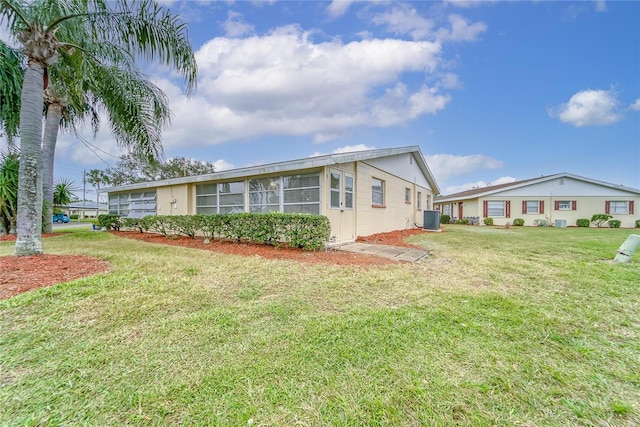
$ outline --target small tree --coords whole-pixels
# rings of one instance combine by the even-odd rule
[[[600,228],[612,218],[613,218],[612,215],[606,214],[594,214],[591,219],[591,223],[595,225],[596,227]]]
[[[73,192],[78,191],[72,180],[63,179],[58,181],[55,185],[53,193],[53,203],[54,207],[58,207],[68,205],[75,196]]]

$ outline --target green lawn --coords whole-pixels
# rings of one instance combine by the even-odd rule
[[[635,426],[640,425],[640,252],[627,264],[611,264],[617,248],[633,230],[616,229],[496,228],[451,225],[442,233],[426,233],[411,240],[431,250],[431,256],[419,263],[367,268],[311,265],[147,244],[102,233],[77,231],[43,241],[46,253],[91,255],[110,261],[111,272],[55,286],[0,301],[0,425],[131,425],[416,426]],[[12,243],[0,243],[0,255],[12,254]]]

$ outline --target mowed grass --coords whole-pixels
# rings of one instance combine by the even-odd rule
[[[640,252],[627,264],[610,263],[622,241],[639,230],[597,229],[511,228],[447,226],[443,233],[424,233],[411,241],[431,250],[431,256],[419,263],[377,267],[342,267],[234,256],[168,246],[147,244],[106,234],[78,231],[43,241],[47,254],[86,254],[110,261],[110,272],[17,296],[0,302],[0,425],[141,425],[406,426],[423,425],[446,426],[635,426],[640,424]],[[13,244],[1,243],[0,254],[12,254]]]

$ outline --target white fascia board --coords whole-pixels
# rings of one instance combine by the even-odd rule
[[[238,178],[243,178],[260,175],[274,174],[299,170],[318,169],[322,167],[335,164],[352,162],[418,151],[420,155],[415,158],[422,157],[419,147],[415,146],[370,150],[317,156],[294,160],[222,171],[209,174],[136,183],[113,187],[101,188],[100,193],[110,193],[153,188],[193,183],[217,181]],[[423,158],[418,160],[424,164],[426,173],[430,172]]]

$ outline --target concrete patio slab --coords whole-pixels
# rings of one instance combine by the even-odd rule
[[[355,253],[359,253],[379,256],[397,261],[416,262],[422,259],[428,255],[428,251],[419,249],[395,246],[377,244],[361,243],[352,243],[332,247],[335,249]]]

